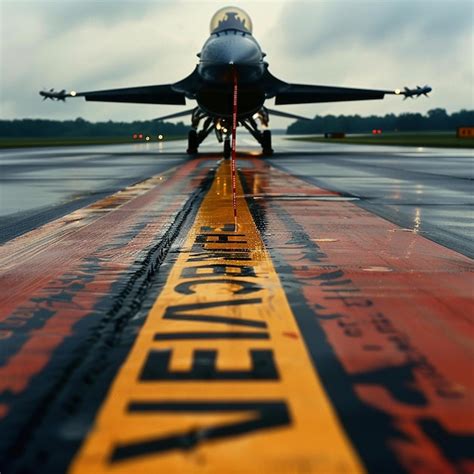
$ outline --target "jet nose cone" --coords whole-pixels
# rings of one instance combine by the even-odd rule
[[[235,34],[231,34],[212,38],[204,47],[201,53],[201,62],[206,63],[218,64],[248,65],[258,63],[262,61],[262,53],[259,47],[253,40],[248,37]]]
[[[236,41],[229,44],[226,49],[222,52],[222,56],[223,62],[226,62],[227,64],[242,65],[246,65],[253,64],[257,63],[261,61],[261,54],[258,47],[254,44],[250,42],[242,41]]]
[[[263,55],[259,46],[251,36],[247,35],[243,35],[237,32],[230,32],[227,34],[213,35],[206,43],[203,48],[200,55],[201,59],[198,68],[199,73],[204,80],[212,83],[227,84],[232,82],[233,78],[232,70],[237,71],[240,83],[249,83],[257,81],[262,75],[264,71]]]

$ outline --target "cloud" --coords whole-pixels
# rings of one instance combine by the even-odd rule
[[[343,1],[333,0],[329,2],[298,2],[286,4],[278,23],[285,24],[284,28],[275,25],[269,35],[274,38],[269,55],[273,72],[292,82],[313,83],[388,89],[406,85],[411,86],[428,84],[433,86],[434,92],[429,100],[401,101],[397,98],[388,98],[383,101],[355,102],[306,106],[295,106],[291,108],[310,115],[329,113],[358,113],[363,114],[414,111],[424,112],[431,108],[442,107],[451,111],[474,107],[472,92],[473,72],[472,54],[473,36],[472,16],[473,4],[469,1]]]
[[[34,18],[39,22],[47,25],[47,34],[51,36],[57,35],[69,30],[74,30],[76,26],[88,21],[105,27],[142,18],[149,14],[158,5],[162,8],[172,8],[172,4],[168,2],[150,1],[138,1],[131,3],[130,1],[110,0],[55,0],[51,1],[37,0],[6,0],[5,9],[11,14],[12,10]]]
[[[1,53],[3,66],[1,83],[2,117],[42,116],[64,117],[65,112],[74,115],[85,111],[85,115],[91,117],[82,100],[68,102],[66,106],[40,101],[38,91],[45,86],[50,87],[86,90],[169,82],[174,82],[190,72],[194,67],[192,43],[186,34],[176,32],[182,29],[177,13],[177,3],[125,2],[90,2],[66,1],[62,3],[52,2],[7,2],[3,7]],[[104,118],[110,110],[115,118],[119,109],[101,104]],[[189,56],[189,61],[184,62],[181,58]],[[195,45],[195,51],[199,51],[199,42]],[[99,110],[93,106],[90,110]]]
[[[279,40],[285,51],[290,52],[301,58],[317,53],[335,52],[339,49],[352,47],[354,43],[363,44],[367,47],[378,48],[382,45],[391,45],[390,49],[401,50],[406,53],[437,53],[441,45],[443,51],[449,49],[449,43],[460,36],[472,33],[472,2],[460,0],[443,2],[430,0],[390,1],[347,1],[333,0],[329,2],[299,2],[287,5],[282,15],[286,28],[282,29]],[[311,11],[309,15],[307,9]]]

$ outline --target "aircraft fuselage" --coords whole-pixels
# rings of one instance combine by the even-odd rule
[[[251,116],[262,108],[266,97],[264,89],[260,83],[266,68],[264,60],[264,54],[257,42],[251,34],[233,29],[229,29],[217,33],[213,33],[205,43],[199,55],[200,59],[197,70],[202,80],[202,86],[197,94],[196,99],[200,108],[209,114],[217,117],[228,116],[232,115],[233,74],[237,75],[239,87],[239,116],[244,117]]]

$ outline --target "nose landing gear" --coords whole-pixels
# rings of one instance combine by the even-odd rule
[[[231,151],[232,151],[230,138],[231,137],[227,136],[226,137],[224,140],[224,147],[223,154],[225,159],[229,159],[231,156]]]
[[[231,157],[231,152],[230,125],[228,119],[215,119],[208,116],[197,108],[195,114],[193,114],[192,128],[188,134],[188,142],[187,153],[191,155],[197,154],[199,146],[213,130],[215,131],[218,141],[223,143],[223,156],[227,159]],[[269,156],[273,155],[272,142],[271,130],[266,129],[262,131],[258,129],[257,122],[252,118],[247,118],[239,121],[239,124],[243,125],[262,147],[262,155]],[[204,125],[201,130],[197,131],[200,121],[205,118]],[[266,125],[269,121],[263,122],[261,124]]]

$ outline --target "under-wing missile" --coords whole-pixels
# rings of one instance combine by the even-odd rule
[[[414,89],[410,89],[407,87],[404,88],[404,91],[400,92],[404,97],[405,95],[404,100],[408,97],[412,98],[417,97],[424,95],[428,98],[428,93],[432,91],[431,87],[427,85],[426,85],[422,87],[418,86]]]
[[[53,88],[48,91],[43,90],[39,92],[40,96],[42,96],[44,100],[48,99],[66,101],[64,100],[68,97],[73,97],[77,94],[73,91],[72,91],[68,93],[67,94],[65,89],[62,90],[57,92]]]

